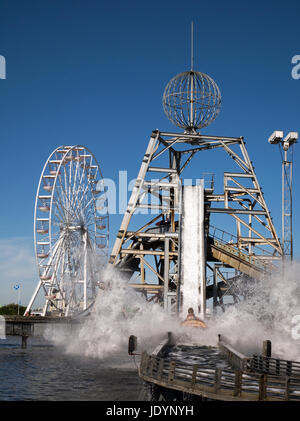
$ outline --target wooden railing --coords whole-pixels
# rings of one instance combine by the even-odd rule
[[[287,376],[292,379],[294,378],[300,380],[300,362],[291,361],[278,359],[267,357],[260,355],[255,355],[249,360],[249,365],[250,369],[256,372],[274,375],[279,376]]]
[[[145,353],[142,353],[140,368],[140,377],[145,381],[167,388],[219,400],[270,401],[300,400],[300,379],[292,378],[288,376],[276,376],[264,374],[245,372],[237,368],[231,370],[218,368],[213,369],[203,368],[196,364],[192,365],[169,360]]]
[[[223,340],[221,339],[221,335],[219,335],[219,339],[218,344],[219,347],[226,356],[227,360],[229,360],[233,367],[242,371],[248,371],[250,367],[251,358],[244,355],[236,350],[230,345]]]
[[[276,376],[286,376],[291,378],[300,379],[300,362],[273,358],[267,356],[254,354],[251,358],[244,355],[232,347],[223,336],[219,335],[218,336],[219,339],[218,344],[219,347],[226,356],[226,357],[234,367],[246,372],[254,372],[262,374],[268,374]]]

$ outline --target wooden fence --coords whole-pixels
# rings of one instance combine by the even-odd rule
[[[211,399],[224,400],[251,401],[282,401],[291,400],[300,401],[300,379],[292,378],[289,376],[277,376],[266,374],[243,372],[241,369],[237,368],[231,370],[218,368],[213,369],[203,368],[196,364],[192,365],[160,358],[155,355],[148,355],[145,351],[142,355],[139,373],[143,380],[163,387],[206,397]]]

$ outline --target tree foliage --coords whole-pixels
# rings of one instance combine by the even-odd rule
[[[0,306],[0,315],[18,315],[18,304],[12,303],[2,306]],[[20,305],[19,308],[19,315],[23,315],[26,309],[26,307]]]

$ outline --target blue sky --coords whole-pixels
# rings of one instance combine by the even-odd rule
[[[46,0],[42,1],[0,0],[0,54],[5,56],[7,65],[7,80],[0,80],[1,190],[0,247],[3,251],[0,257],[0,304],[15,300],[13,286],[18,279],[22,284],[22,302],[27,302],[37,280],[33,259],[33,219],[35,195],[40,174],[45,161],[52,150],[62,144],[82,144],[91,149],[97,158],[105,177],[117,180],[119,170],[128,170],[128,180],[136,177],[151,131],[155,129],[176,130],[164,115],[161,102],[164,87],[173,76],[190,68],[190,22],[195,21],[195,69],[208,74],[217,82],[222,94],[222,110],[216,121],[202,133],[244,137],[277,229],[281,236],[281,162],[278,150],[268,144],[267,139],[274,130],[299,131],[300,80],[291,78],[292,57],[300,53],[300,3],[296,1],[169,1],[123,1],[105,2],[93,0]],[[295,257],[300,258],[299,223],[297,217],[300,213],[298,148],[297,144],[294,159],[294,217]],[[110,220],[112,244],[121,220],[121,215],[113,215]],[[209,164],[203,161],[203,171],[210,170]]]

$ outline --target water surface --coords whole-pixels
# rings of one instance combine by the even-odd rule
[[[120,355],[114,355],[110,360],[102,360],[66,354],[62,348],[54,346],[42,339],[34,338],[28,338],[28,349],[21,349],[21,337],[9,337],[5,340],[0,340],[0,401],[23,401],[28,400],[43,401],[48,400],[69,401],[73,400],[80,401],[88,400],[103,401],[133,401],[138,400],[141,387],[141,381],[138,376],[136,367],[131,358],[124,353]]]

